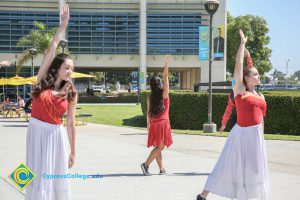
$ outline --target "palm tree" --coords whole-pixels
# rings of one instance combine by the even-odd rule
[[[36,57],[39,53],[43,53],[43,55],[48,48],[51,42],[51,41],[56,33],[58,27],[54,27],[49,30],[46,30],[46,25],[35,20],[34,25],[34,29],[30,31],[30,33],[26,36],[21,37],[18,42],[17,45],[19,47],[26,47],[30,46],[36,49],[37,51],[36,55],[33,55],[33,57]],[[31,55],[28,49],[26,49],[18,59],[16,64],[17,66],[17,74],[19,73],[25,63],[29,61],[31,59]],[[61,52],[61,47],[57,48],[57,52]]]

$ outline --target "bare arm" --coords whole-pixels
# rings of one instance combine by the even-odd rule
[[[147,99],[147,128],[149,128],[150,124],[150,118],[149,114],[150,108],[150,96],[148,96]]]
[[[164,59],[165,65],[164,64],[163,79],[163,97],[164,99],[169,98],[169,81],[168,77],[169,69],[168,69],[171,62],[171,57],[170,55],[166,55]]]
[[[69,13],[69,8],[68,4],[65,4],[63,10],[63,12],[61,16],[61,24],[59,28],[51,42],[49,47],[45,54],[40,68],[39,69],[37,77],[37,83],[38,83],[44,78],[47,73],[51,63],[55,55],[55,52],[58,45],[63,36],[68,25],[69,19],[70,18]]]
[[[75,99],[73,102],[69,102],[69,103],[67,111],[67,130],[70,144],[71,150],[70,156],[69,158],[69,162],[68,164],[70,169],[73,166],[75,158],[75,152],[76,135],[75,122],[76,106],[77,104]],[[74,98],[77,99],[77,97]]]
[[[235,79],[234,94],[235,96],[245,90],[245,87],[243,83],[243,65],[244,57],[245,45],[247,41],[247,37],[245,37],[243,32],[242,30],[238,31],[240,32],[241,41],[240,45],[236,58],[236,62],[234,72],[234,81]]]

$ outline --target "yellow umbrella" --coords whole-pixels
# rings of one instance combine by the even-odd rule
[[[8,81],[8,79],[6,78],[1,78],[0,81],[0,85],[7,85]]]
[[[71,78],[92,78],[97,76],[82,73],[74,72],[71,74]]]
[[[25,78],[25,84],[35,84],[37,81],[37,76],[35,76],[31,77]]]
[[[92,75],[80,73],[76,72],[74,72],[71,74],[71,78],[88,78],[97,77]],[[32,76],[34,77],[25,78],[25,82],[30,82],[28,83],[35,84],[37,81],[37,76]]]
[[[0,81],[0,85],[2,85],[3,89],[2,87],[3,95],[4,100],[5,98],[4,85],[7,85],[8,79],[6,78],[1,78]]]
[[[15,75],[17,76],[8,79],[7,85],[23,85],[26,79],[22,77]]]

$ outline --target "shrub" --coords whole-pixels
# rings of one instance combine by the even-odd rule
[[[274,93],[265,93],[268,109],[267,115],[265,119],[265,132],[267,133],[300,135],[300,93],[290,92],[292,93],[285,92],[284,94]],[[172,91],[170,94],[170,120],[172,128],[179,129],[183,129],[202,130],[203,126],[208,120],[207,114],[208,100],[208,93],[204,92],[200,93],[188,92],[182,92]],[[217,124],[218,128],[221,126],[221,120],[227,104],[228,98],[228,94],[221,94],[217,93],[212,95],[213,106],[212,121]],[[141,106],[144,117],[146,117],[146,98],[150,91],[143,91],[141,97]],[[227,130],[232,127],[229,127],[230,123],[227,123]]]

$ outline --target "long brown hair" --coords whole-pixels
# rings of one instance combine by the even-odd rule
[[[48,70],[46,77],[45,77],[35,86],[33,91],[32,92],[32,96],[35,98],[39,96],[42,91],[49,89],[53,90],[54,88],[54,84],[56,81],[58,77],[58,73],[61,66],[65,61],[67,59],[71,59],[71,58],[68,54],[60,53],[54,58]],[[58,96],[68,100],[68,102],[77,101],[76,96],[77,92],[73,84],[70,80],[66,81],[63,80],[61,83],[60,88],[58,92]]]
[[[150,107],[148,115],[151,116],[155,116],[161,113],[164,109],[163,97],[162,93],[163,93],[161,80],[158,76],[154,75],[150,80],[151,93],[150,98]]]

